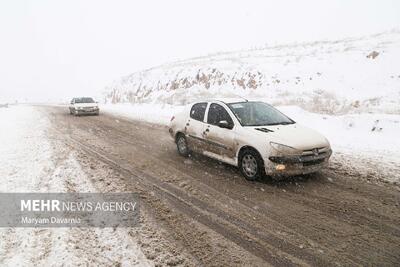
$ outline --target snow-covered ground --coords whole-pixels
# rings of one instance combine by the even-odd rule
[[[57,140],[50,139],[48,134],[50,123],[46,116],[33,107],[20,105],[0,109],[0,175],[1,179],[0,192],[94,192],[98,191],[91,185],[86,173],[76,159],[74,152],[59,144]],[[153,265],[144,256],[135,240],[128,235],[127,229],[71,228],[0,228],[0,266],[49,266],[74,265],[95,266],[100,265],[109,266],[114,265],[130,266],[134,265],[147,266]]]
[[[34,108],[26,106],[13,106],[8,108],[0,108],[0,138],[1,142],[0,149],[0,176],[3,180],[0,184],[0,192],[31,192],[35,190],[35,186],[40,178],[51,166],[51,150],[45,134],[48,123],[47,119],[34,111]]]
[[[155,104],[132,104],[128,103],[122,104],[110,104],[100,105],[101,112],[105,112],[137,120],[163,125],[167,125],[174,114],[182,110],[184,106],[165,105]]]

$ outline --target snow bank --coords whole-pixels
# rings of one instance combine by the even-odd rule
[[[36,111],[34,107],[18,105],[20,106],[11,106],[8,108],[0,108],[0,163],[0,176],[3,180],[0,184],[0,192],[32,192],[36,190],[35,187],[36,181],[51,167],[51,151],[45,132],[49,122],[46,118]]]
[[[172,116],[183,109],[185,106],[162,105],[146,104],[132,104],[126,103],[124,104],[108,104],[100,106],[101,111],[104,112],[113,114],[136,120],[144,121],[157,124],[166,125],[168,124]]]

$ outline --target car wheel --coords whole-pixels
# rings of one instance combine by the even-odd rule
[[[265,174],[264,166],[263,161],[259,154],[259,153],[252,149],[246,149],[246,150],[242,152],[239,161],[239,165],[240,171],[245,178],[250,181],[253,181],[264,176]]]
[[[176,141],[178,153],[182,156],[187,157],[189,154],[189,150],[185,136],[183,134],[179,134],[177,137]]]

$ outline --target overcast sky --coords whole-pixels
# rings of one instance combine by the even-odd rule
[[[367,0],[297,1],[201,0],[161,0],[157,1],[81,0],[49,1],[39,0],[26,1],[18,0],[0,0],[0,98],[14,99],[26,96],[31,100],[62,99],[77,95],[91,95],[102,91],[104,87],[115,79],[139,70],[170,61],[222,51],[250,48],[263,45],[358,36],[386,31],[400,27],[400,1],[394,0]]]

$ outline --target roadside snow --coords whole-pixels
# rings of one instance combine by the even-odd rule
[[[370,114],[366,113],[360,114],[349,114],[336,116],[320,114],[308,112],[296,106],[283,106],[277,108],[299,123],[319,131],[326,136],[331,143],[335,150],[348,153],[355,152],[367,152],[384,154],[394,159],[400,155],[400,140],[398,136],[400,133],[400,115],[378,114]]]
[[[74,152],[53,140],[48,140],[49,120],[34,107],[28,106],[12,106],[6,109],[0,109],[0,179],[1,177],[0,192],[96,192],[89,179],[76,159]],[[134,238],[129,235],[129,228],[120,228],[114,229],[104,228],[0,228],[0,265],[5,266],[72,266],[109,266],[113,265],[128,266],[152,266],[151,262],[147,260]]]
[[[148,104],[133,104],[127,103],[125,104],[106,104],[100,106],[101,112],[104,112],[124,117],[142,121],[146,121],[152,123],[164,125],[168,124],[172,116],[183,109],[185,106],[162,105]]]
[[[48,125],[47,118],[44,117],[32,107],[28,106],[11,106],[7,108],[0,109],[0,163],[0,176],[2,180],[0,184],[0,192],[32,192],[34,186],[42,175],[46,174],[51,165],[51,150],[49,144],[46,139],[45,131]]]

